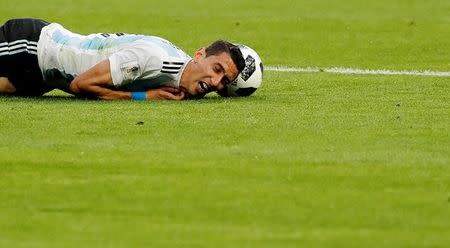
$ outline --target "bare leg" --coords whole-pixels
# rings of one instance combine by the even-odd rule
[[[0,93],[13,93],[17,90],[16,89],[13,85],[8,79],[9,78],[4,77],[0,77]]]

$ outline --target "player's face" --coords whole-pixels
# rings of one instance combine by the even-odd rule
[[[185,80],[180,80],[180,87],[190,96],[202,96],[212,91],[216,91],[222,89],[228,84],[235,80],[238,74],[238,70],[231,58],[230,55],[224,52],[217,55],[206,56],[205,49],[203,48],[196,52],[193,59],[190,63],[189,67],[186,68],[187,75],[183,75]]]

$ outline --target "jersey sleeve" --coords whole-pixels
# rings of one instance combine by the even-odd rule
[[[151,53],[151,49],[141,46],[137,45],[135,46],[129,47],[119,51],[113,54],[109,57],[111,74],[113,83],[116,87],[130,83],[141,78],[146,75],[153,70],[161,67],[162,62],[158,57]]]

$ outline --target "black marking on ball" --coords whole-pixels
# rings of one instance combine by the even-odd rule
[[[246,64],[244,69],[241,73],[241,78],[245,81],[247,81],[252,75],[255,72],[256,68],[255,63],[255,59],[250,55],[246,57],[245,63]]]
[[[248,96],[255,92],[257,89],[258,88],[249,87],[247,88],[241,88],[237,90],[236,89],[236,94],[240,96]]]
[[[226,87],[222,89],[217,91],[218,94],[223,97],[228,97],[227,87]]]

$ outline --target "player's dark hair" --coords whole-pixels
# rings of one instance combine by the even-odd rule
[[[230,55],[231,58],[240,73],[244,68],[245,66],[245,61],[239,47],[229,42],[222,40],[217,40],[211,44],[207,47],[206,48],[206,56],[215,55],[225,52]]]

